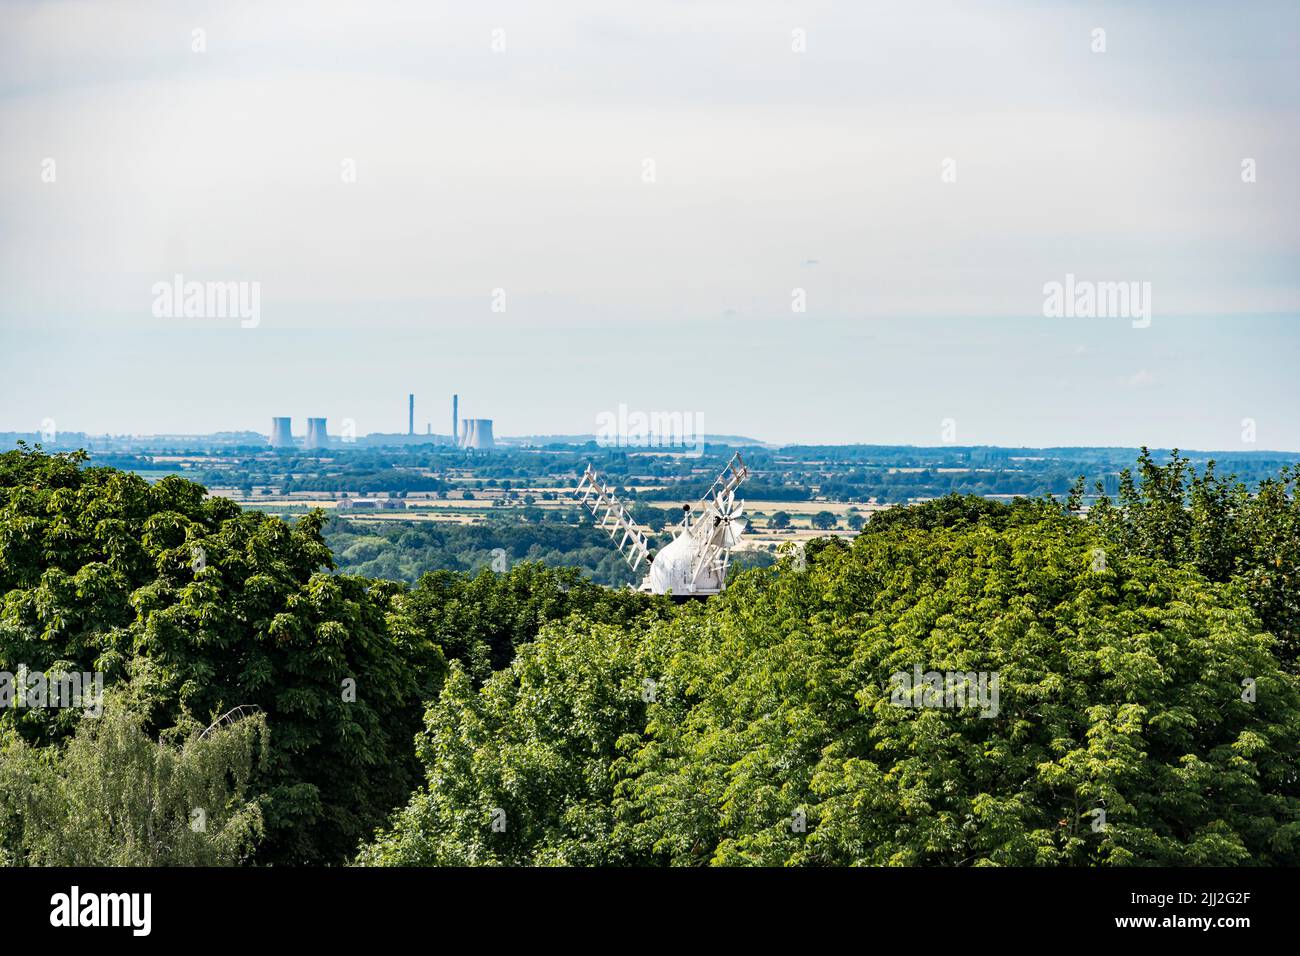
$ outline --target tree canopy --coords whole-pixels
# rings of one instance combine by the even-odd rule
[[[96,671],[109,689],[102,717],[62,707],[0,707],[0,863],[263,863],[673,865],[1295,864],[1300,861],[1300,686],[1295,675],[1300,535],[1295,473],[1286,469],[1251,492],[1233,478],[1147,455],[1085,514],[1080,489],[1067,500],[1019,499],[1007,504],[954,496],[875,514],[855,539],[817,538],[769,567],[737,567],[723,596],[687,604],[592,584],[578,569],[507,560],[505,570],[435,571],[410,584],[339,572],[315,510],[289,522],[238,506],[176,476],[149,482],[73,455],[24,450],[0,455],[0,672]],[[218,717],[244,704],[252,717],[225,728]]]
[[[1146,448],[1141,449],[1136,474],[1127,469],[1121,474],[1116,499],[1102,495],[1088,514],[1112,545],[1124,551],[1193,567],[1211,581],[1237,583],[1267,628],[1281,639],[1284,656],[1294,664],[1300,656],[1300,469],[1284,465],[1276,477],[1263,478],[1253,492],[1233,475],[1222,475],[1212,460],[1199,472],[1175,450],[1166,464],[1160,466]],[[1075,488],[1075,496],[1082,494],[1082,480]]]
[[[574,621],[554,623],[479,689],[457,667],[427,716],[421,748],[426,784],[359,859],[370,864],[1134,864],[1296,863],[1300,856],[1300,787],[1295,769],[1300,693],[1240,592],[1144,556],[1121,556],[1096,568],[1097,532],[1063,514],[1046,514],[1032,523],[925,530],[907,526],[809,550],[803,572],[790,565],[742,573],[722,598],[634,628],[614,628]],[[969,708],[897,707],[890,678],[918,667],[921,671],[997,674],[1000,701],[994,717]]]
[[[47,754],[12,737],[0,749],[0,864],[54,866],[200,866],[233,865],[245,861],[264,832],[260,802],[252,793],[251,778],[267,748],[265,716],[256,713],[203,734],[197,725],[190,726],[188,735],[174,741],[152,740],[143,730],[144,721],[124,690],[109,693],[100,716],[82,716],[67,746]]]

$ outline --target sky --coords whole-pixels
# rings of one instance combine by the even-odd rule
[[[417,428],[447,432],[453,391],[465,416],[494,418],[497,435],[592,433],[602,412],[692,413],[707,431],[784,442],[1136,446],[1300,450],[1300,205],[1296,177],[1300,131],[1300,7],[1293,3],[865,3],[737,2],[221,3],[0,3],[0,430],[58,429],[106,434],[268,429],[270,416],[352,418],[359,432],[405,430],[407,392],[417,394]],[[158,299],[179,275],[182,282],[257,284],[256,316],[209,307],[191,315]],[[1097,315],[1052,313],[1046,289],[1133,282],[1143,305]]]

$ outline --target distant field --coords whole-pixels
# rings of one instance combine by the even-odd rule
[[[420,511],[410,512],[364,512],[357,514],[348,514],[344,520],[363,524],[369,522],[411,521],[418,522],[441,522],[464,525],[478,523],[486,520],[487,509],[482,513],[463,513],[459,514],[435,513]]]
[[[309,496],[256,496],[249,498],[234,494],[228,496],[245,507],[271,513],[300,514],[316,507],[356,523],[404,521],[472,524],[481,522],[491,517],[506,518],[520,515],[524,506],[516,499],[507,508],[492,504],[498,498],[452,499],[405,499],[408,506],[400,509],[368,509],[341,511],[338,500]],[[849,533],[844,523],[852,509],[866,517],[874,512],[887,509],[886,505],[815,501],[793,502],[758,500],[744,502],[750,524],[746,540],[763,545],[810,538],[830,533]],[[809,527],[810,516],[823,511],[836,515],[839,525],[831,532],[817,531]],[[543,510],[571,509],[578,503],[576,499],[562,498],[555,501],[538,501],[532,506]],[[767,526],[773,515],[782,510],[791,517],[792,526],[784,531],[771,530]],[[671,506],[655,503],[656,507],[672,510]]]
[[[179,476],[184,478],[193,479],[193,474],[189,470],[178,468],[137,468],[130,470],[147,481],[153,483],[159,481],[168,476]]]
[[[797,501],[793,502],[777,501],[753,501],[745,500],[745,509],[750,514],[760,511],[769,516],[779,511],[784,511],[793,517],[797,515],[808,515],[823,511],[828,511],[838,516],[848,513],[851,508],[863,513],[888,509],[889,506],[876,504],[817,501]]]

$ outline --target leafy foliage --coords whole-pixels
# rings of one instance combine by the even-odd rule
[[[906,528],[929,530],[940,529],[963,529],[979,526],[1001,529],[1014,520],[1036,520],[1044,515],[1044,502],[1019,497],[1010,504],[970,495],[949,494],[917,505],[893,507],[873,514],[863,529],[868,533],[879,533]],[[1055,507],[1046,507],[1050,512]]]
[[[388,814],[407,800],[420,777],[414,744],[425,702],[437,695],[448,658],[465,658],[465,668],[479,680],[509,660],[548,621],[580,611],[591,619],[621,624],[657,604],[663,614],[671,605],[634,593],[609,591],[583,580],[576,570],[553,571],[526,562],[505,575],[436,572],[415,587],[331,573],[332,560],[321,534],[324,515],[310,512],[293,525],[206,495],[201,487],[172,476],[154,484],[112,469],[84,468],[84,456],[20,451],[0,457],[0,670],[101,670],[110,685],[131,679],[150,733],[195,720],[203,725],[238,704],[258,705],[272,730],[270,750],[252,782],[262,801],[266,837],[256,859],[273,863],[318,863],[345,860]],[[75,713],[54,708],[0,711],[0,722],[37,747],[61,742],[77,728]]]
[[[65,709],[0,710],[0,861],[12,863],[234,863],[328,863],[347,859],[388,820],[358,858],[365,864],[1288,864],[1300,863],[1300,688],[1294,675],[1300,533],[1295,472],[1248,487],[1177,457],[1160,467],[1146,454],[1080,521],[1081,487],[1064,507],[1048,498],[1002,504],[954,496],[874,515],[854,542],[823,537],[770,568],[737,569],[723,597],[685,605],[592,584],[576,569],[546,568],[529,543],[503,573],[438,568],[409,584],[335,572],[320,511],[291,523],[237,506],[175,476],[157,482],[26,448],[0,458],[0,670],[100,670],[112,688],[110,713],[96,722]],[[890,681],[910,670],[998,674],[997,710],[898,707]],[[256,704],[265,716],[198,740],[195,731],[238,704]],[[410,556],[439,553],[433,540],[405,541]],[[208,810],[206,835],[187,827],[194,807]]]
[[[0,620],[0,670],[99,670],[110,684],[135,676],[151,732],[191,719],[203,724],[236,705],[257,704],[273,729],[271,750],[253,785],[265,799],[266,842],[258,858],[270,862],[324,862],[342,858],[412,790],[416,770],[411,740],[419,728],[422,702],[432,696],[445,669],[438,649],[393,613],[399,585],[329,574],[330,554],[319,533],[323,515],[309,513],[292,526],[204,494],[202,487],[172,476],[154,484],[112,469],[82,469],[80,457],[14,451],[0,457]],[[55,742],[70,732],[67,713],[51,709],[0,712],[0,726],[13,725],[32,744]],[[355,701],[345,700],[345,681],[355,681]]]
[[[363,863],[912,864],[1293,864],[1300,860],[1300,793],[1295,742],[1300,731],[1300,687],[1281,667],[1239,591],[1141,556],[1122,556],[1095,570],[1096,534],[1067,515],[1045,513],[1036,521],[929,531],[904,527],[807,550],[807,569],[744,572],[721,599],[634,629],[603,628],[576,620],[554,624],[478,690],[457,670],[425,718],[426,785],[361,858]],[[991,719],[971,710],[895,707],[889,679],[916,666],[925,671],[998,672],[1000,707]],[[1258,693],[1254,703],[1243,699],[1247,677]],[[505,830],[490,826],[500,809]]]
[[[185,738],[173,742],[153,741],[143,731],[144,717],[133,710],[125,692],[107,694],[101,716],[82,716],[68,744],[41,751],[13,738],[0,744],[0,863],[51,866],[231,866],[245,860],[262,831],[261,808],[251,793],[251,780],[256,764],[266,751],[266,725],[262,715],[254,715],[201,736],[197,724]]]
[[[624,627],[647,612],[659,617],[669,615],[672,605],[667,599],[629,590],[609,590],[585,580],[576,568],[552,569],[536,563],[522,563],[501,574],[485,570],[472,578],[442,570],[427,574],[400,600],[401,612],[407,622],[446,653],[449,658],[460,661],[475,683],[481,683],[495,670],[510,664],[520,647],[533,639],[545,623],[579,614],[588,621]]]
[[[1173,564],[1189,564],[1213,582],[1237,581],[1266,627],[1281,639],[1284,656],[1293,663],[1300,657],[1300,469],[1284,466],[1276,477],[1262,479],[1254,493],[1234,476],[1220,476],[1213,460],[1199,473],[1175,449],[1166,465],[1158,465],[1145,447],[1139,456],[1137,476],[1127,469],[1121,475],[1116,500],[1102,496],[1088,514],[1113,546],[1125,553],[1154,557]]]
[[[359,856],[362,863],[402,865],[597,865],[638,862],[638,855],[609,838],[617,823],[616,778],[610,767],[622,741],[645,727],[647,675],[661,672],[654,643],[640,640],[641,622],[623,628],[574,620],[545,629],[544,637],[523,647],[509,669],[492,676],[478,692],[461,666],[455,663],[439,701],[430,707],[419,749],[427,769],[428,786],[418,791],[390,828]]]

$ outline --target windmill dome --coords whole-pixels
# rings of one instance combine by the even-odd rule
[[[696,550],[693,539],[686,533],[678,535],[656,555],[641,589],[657,594],[671,593],[682,595],[690,592]],[[712,578],[699,584],[711,590],[720,588],[720,582]]]

